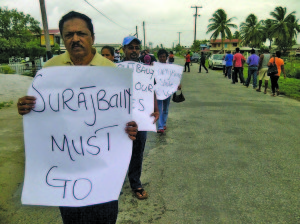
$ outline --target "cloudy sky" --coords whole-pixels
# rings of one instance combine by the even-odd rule
[[[208,22],[212,15],[217,9],[221,8],[225,10],[229,18],[236,17],[232,22],[239,26],[249,14],[253,13],[257,16],[259,20],[270,18],[269,13],[274,10],[276,6],[281,6],[286,7],[288,14],[296,9],[296,16],[300,21],[300,0],[201,0],[99,0],[86,0],[92,5],[116,23],[113,23],[98,12],[93,8],[84,0],[45,0],[49,29],[53,29],[58,28],[58,23],[62,15],[72,10],[87,14],[93,21],[96,39],[95,43],[121,43],[123,38],[128,35],[135,33],[135,27],[138,26],[138,33],[139,39],[143,39],[143,28],[142,24],[145,20],[146,39],[146,43],[152,42],[154,46],[162,44],[167,47],[171,47],[174,42],[175,46],[179,42],[178,32],[182,32],[180,36],[181,45],[189,46],[193,43],[194,37],[194,19],[195,9],[190,6],[202,6],[197,13],[201,15],[197,20],[197,39],[209,39],[211,34],[206,34]],[[41,22],[41,18],[39,0],[0,0],[0,6],[10,9],[16,9],[30,15]],[[298,35],[298,43],[300,43],[300,35]]]

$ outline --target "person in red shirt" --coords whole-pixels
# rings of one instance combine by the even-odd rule
[[[186,60],[185,64],[185,68],[184,72],[186,72],[186,67],[188,67],[188,72],[190,72],[190,65],[189,67],[190,61],[190,53],[188,50],[186,57],[185,55]]]
[[[234,71],[233,74],[233,82],[237,82],[238,80],[237,74],[238,75],[239,73],[240,83],[245,83],[245,81],[243,75],[243,65],[245,61],[245,57],[240,53],[240,49],[238,48],[236,48],[236,54],[234,54],[233,61],[233,67]]]

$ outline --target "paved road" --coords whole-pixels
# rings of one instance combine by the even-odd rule
[[[207,73],[197,73],[198,67],[193,64],[190,73],[184,73],[182,84],[186,101],[178,104],[171,103],[167,130],[165,134],[149,133],[144,160],[142,180],[150,196],[148,200],[140,201],[133,197],[127,180],[124,186],[123,193],[120,198],[118,223],[177,223],[181,224],[200,223],[300,223],[299,206],[299,135],[300,127],[299,116],[300,102],[283,97],[272,97],[244,87],[239,84],[231,85],[228,79],[223,78],[220,71],[211,71]],[[0,199],[0,221],[6,219],[7,223],[61,223],[58,208],[51,208],[27,206],[20,206],[20,199],[23,160],[22,149],[22,123],[14,108],[0,110],[0,125],[5,128],[0,133],[0,155],[8,157],[5,161],[0,159],[0,180],[15,175],[9,168],[15,168],[19,174],[10,179],[11,187],[4,187],[8,193]],[[15,148],[9,156],[9,148]],[[175,61],[183,64],[182,58]],[[6,176],[3,171],[6,166]],[[11,175],[7,174],[9,170]]]

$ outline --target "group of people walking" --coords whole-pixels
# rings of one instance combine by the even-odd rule
[[[266,50],[258,56],[253,48],[250,52],[251,54],[246,61],[244,54],[240,53],[240,48],[236,48],[236,51],[234,55],[229,51],[227,53],[223,58],[223,69],[224,77],[230,79],[232,84],[238,83],[238,78],[240,79],[240,83],[248,88],[253,77],[253,89],[257,91],[257,92],[261,92],[262,85],[264,79],[264,94],[268,93],[267,92],[269,80],[271,79],[272,96],[280,95],[278,80],[282,71],[284,75],[284,78],[286,78],[284,67],[284,62],[281,58],[281,52],[277,51],[273,57],[268,50]],[[276,65],[278,73],[274,75],[268,76],[268,69],[272,64]],[[244,63],[248,63],[248,76],[246,80],[244,78],[244,73],[243,75],[244,67]],[[257,86],[257,75],[258,77],[258,89]]]

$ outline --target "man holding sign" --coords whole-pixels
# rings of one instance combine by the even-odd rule
[[[94,35],[92,22],[90,18],[83,14],[72,11],[62,17],[59,23],[59,27],[67,52],[53,58],[46,63],[44,67],[59,66],[73,66],[84,65],[103,66],[116,67],[113,63],[100,55],[92,46],[94,42]],[[93,203],[89,206],[72,206],[60,207],[61,215],[64,223],[115,223],[117,219],[118,209],[118,201],[114,200],[106,203],[97,204]],[[41,112],[42,110],[38,111],[40,98],[38,99],[32,96],[24,96],[18,100],[18,111],[20,115],[24,115],[28,114],[27,118],[34,119],[32,109],[36,112]],[[69,91],[72,86],[67,89],[62,93],[63,107],[75,112],[74,105],[79,106],[84,104],[87,109],[87,100],[82,98],[84,89],[91,88],[97,86],[88,86],[80,88],[82,92],[78,94],[78,104],[72,104],[71,99],[75,93],[67,100],[64,99],[64,92]],[[131,140],[135,140],[137,133],[137,124],[133,121],[126,124],[125,131]],[[73,140],[71,144],[76,152],[72,157],[69,146],[67,141],[70,160],[69,163],[75,164],[74,155],[82,158],[84,150],[81,136],[80,135],[82,153],[79,152],[80,147],[75,146]],[[85,123],[88,126],[93,126],[96,122],[96,111],[93,99],[91,94],[91,100],[94,110],[93,117],[94,123],[89,121]],[[60,153],[64,153],[64,148],[61,149],[52,135],[52,152],[54,143],[56,144],[55,152]],[[94,135],[87,142],[91,149],[101,149],[94,143],[89,141]],[[53,186],[53,180],[57,181],[62,179],[51,179],[51,184],[46,177],[46,181],[48,185],[56,188],[59,186]],[[79,185],[79,180],[87,181],[84,177],[75,181],[73,187],[73,196],[75,197],[74,191],[76,183]],[[49,104],[52,111],[48,109],[51,113],[60,111],[51,107],[50,102],[50,92],[49,99]],[[52,166],[47,175],[51,172],[57,170],[57,166]],[[98,108],[100,111],[99,101],[105,102],[103,97],[99,100],[97,95]],[[65,180],[65,185],[60,187],[64,187],[65,191],[69,180]],[[70,133],[66,133],[65,137],[63,141],[63,147],[65,147],[66,136]],[[38,92],[44,102],[49,98],[44,97]],[[66,127],[69,132],[74,132],[74,129]],[[39,80],[41,75],[37,75],[34,81]],[[96,155],[95,151],[90,151],[89,154]],[[71,80],[73,75],[65,75]],[[34,113],[35,117],[42,113]],[[54,70],[58,68],[52,68],[46,71]],[[84,70],[84,66],[77,69]],[[121,103],[121,99],[115,103]],[[60,70],[64,71],[67,69],[63,68]],[[82,198],[75,198],[78,200],[84,199]],[[96,132],[104,128],[99,128]],[[57,83],[58,86],[63,83]],[[26,123],[24,116],[24,125]],[[69,119],[63,119],[64,122]],[[75,73],[74,76],[79,77]],[[109,148],[109,140],[108,142],[108,150]],[[130,92],[127,96],[130,97]],[[109,105],[112,106],[109,100]],[[57,147],[61,150],[56,150]],[[32,84],[33,89],[36,90]],[[115,93],[111,99],[116,95]],[[26,169],[28,168],[26,162]],[[30,132],[35,130],[29,130]],[[98,94],[102,91],[101,89]]]
[[[147,136],[147,131],[139,131],[136,136],[136,140],[133,143],[132,153],[132,157],[130,163],[128,173],[129,180],[131,187],[135,194],[138,199],[142,200],[148,198],[148,194],[143,188],[140,179],[142,170],[143,154],[146,142]],[[139,62],[140,47],[141,41],[133,36],[129,36],[124,38],[123,43],[123,50],[125,54],[124,62]],[[157,122],[159,115],[156,98],[154,93],[154,111],[151,115],[154,119],[153,123]],[[146,71],[142,68],[138,70],[144,70],[144,74],[141,71],[140,75],[142,76],[151,73]],[[142,91],[154,91],[148,87]]]

